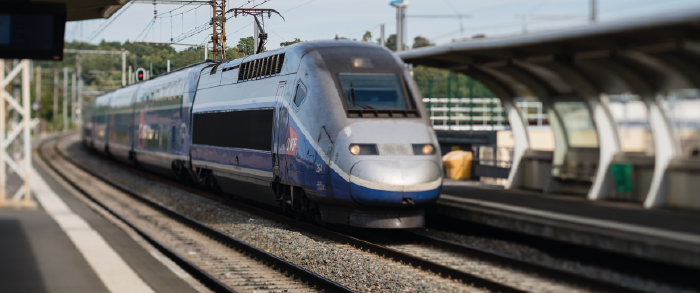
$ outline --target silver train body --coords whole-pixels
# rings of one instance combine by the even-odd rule
[[[98,97],[86,107],[83,138],[85,144],[118,159],[138,164],[151,171],[174,175],[183,180],[192,180],[227,193],[280,207],[286,211],[315,218],[322,222],[370,228],[410,228],[424,226],[424,207],[438,200],[442,179],[442,168],[437,140],[417,88],[401,60],[383,47],[351,41],[321,41],[303,43],[233,61],[205,61]]]

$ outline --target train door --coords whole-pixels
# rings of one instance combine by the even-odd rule
[[[274,118],[275,120],[275,124],[274,134],[276,136],[273,143],[273,164],[275,176],[279,176],[282,181],[287,180],[286,163],[286,146],[288,122],[288,112],[287,107],[284,106],[284,95],[286,84],[286,82],[280,82],[277,90],[275,107],[276,109]]]

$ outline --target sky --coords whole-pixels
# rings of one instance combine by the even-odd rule
[[[487,37],[512,35],[539,31],[563,29],[570,27],[589,25],[590,0],[409,0],[406,10],[406,28],[407,44],[412,44],[415,37],[422,36],[436,44],[443,44],[480,34]],[[371,31],[374,41],[380,34],[380,24],[385,24],[386,36],[396,33],[396,9],[389,5],[390,1],[366,0],[269,0],[265,3],[261,0],[236,0],[227,2],[228,8],[249,7],[260,4],[257,8],[272,8],[280,12],[284,19],[276,15],[264,20],[265,29],[268,33],[267,49],[278,49],[280,42],[298,39],[305,41],[331,39],[336,36],[360,40],[366,31]],[[211,14],[211,6],[155,5],[158,16],[153,24],[154,4],[128,4],[109,19],[87,20],[67,23],[65,39],[98,43],[102,40],[123,42],[127,41],[170,42],[171,37],[179,43],[192,44],[202,44],[210,39],[211,28],[186,38],[186,33],[201,25],[207,24]],[[700,0],[598,0],[598,22],[607,22],[630,18],[642,18],[679,10],[700,9]],[[227,47],[235,46],[240,38],[253,36],[252,17],[240,17],[228,19],[226,25]],[[188,46],[174,46],[180,51]]]

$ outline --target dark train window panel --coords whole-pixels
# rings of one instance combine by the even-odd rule
[[[248,110],[221,112],[195,113],[193,121],[193,144],[221,147],[251,149],[255,150],[268,151],[272,151],[273,121],[273,109]]]
[[[304,83],[299,83],[297,86],[294,101],[295,105],[298,107],[303,103],[307,94],[306,87],[302,84]]]

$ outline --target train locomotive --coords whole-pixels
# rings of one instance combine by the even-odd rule
[[[419,92],[403,62],[384,47],[360,42],[334,40],[301,43],[235,60],[209,60],[185,67],[152,79],[121,88],[93,99],[85,108],[82,140],[85,145],[120,160],[138,165],[149,171],[175,176],[181,180],[192,180],[204,186],[237,196],[280,207],[285,211],[299,216],[304,215],[325,223],[367,228],[411,228],[424,226],[424,207],[438,199],[442,182],[442,164],[437,141]]]

